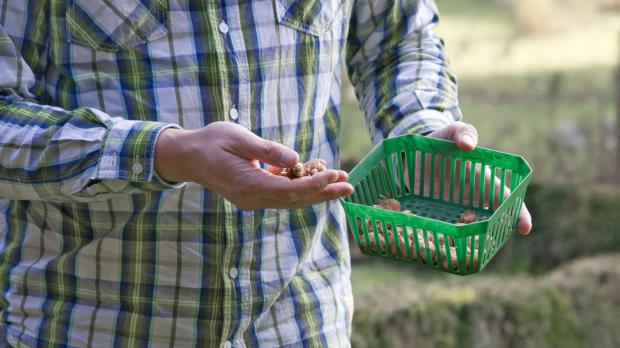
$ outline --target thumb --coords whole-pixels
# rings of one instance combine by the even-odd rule
[[[462,122],[456,122],[429,134],[432,137],[444,139],[454,141],[460,149],[469,151],[474,149],[477,145],[478,141],[478,135],[477,131],[475,127],[469,124]]]
[[[293,150],[281,144],[261,138],[249,131],[243,133],[238,140],[233,146],[233,152],[238,155],[245,158],[258,160],[273,166],[288,168],[292,167],[299,162],[299,155]]]

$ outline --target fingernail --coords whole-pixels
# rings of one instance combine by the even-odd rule
[[[464,134],[462,137],[462,141],[467,145],[470,147],[474,147],[475,145],[475,144],[474,140],[472,136],[468,134]]]
[[[332,169],[328,169],[327,172],[329,172],[329,176],[330,182],[335,182],[337,181],[339,177],[339,173],[335,170]]]
[[[532,228],[532,224],[531,219],[520,219],[518,225],[519,228],[521,233],[524,235],[528,235],[531,231]]]
[[[282,165],[286,167],[291,165],[297,162],[298,161],[298,157],[297,153],[291,150],[287,149],[288,150],[282,151],[280,160]]]

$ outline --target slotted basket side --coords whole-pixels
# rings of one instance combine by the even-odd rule
[[[363,253],[436,268],[442,271],[463,275],[480,272],[512,233],[532,170],[521,157],[481,148],[468,152],[461,151],[451,142],[412,135],[386,139],[375,148],[351,171],[349,181],[355,188],[354,194],[342,200],[350,228],[358,245]],[[417,217],[371,207],[384,197],[396,198],[407,206],[421,209]],[[466,209],[473,209],[487,220],[462,226],[455,226],[459,213]],[[475,172],[494,174],[497,178],[494,184],[485,181],[483,176]],[[508,185],[512,193],[504,192],[503,185]],[[484,202],[496,202],[495,206]]]
[[[519,213],[525,196],[527,186],[530,180],[529,176],[521,181],[506,202],[496,210],[487,228],[487,234],[482,256],[482,268],[484,268],[488,263],[497,253],[500,249],[508,240],[512,235],[518,222]]]
[[[357,245],[364,254],[387,258],[437,269],[446,272],[463,275],[478,272],[480,266],[479,255],[476,247],[479,243],[479,231],[485,229],[478,226],[464,226],[457,237],[455,225],[419,216],[411,216],[372,207],[382,197],[388,197],[392,195],[394,183],[383,160],[379,160],[355,186],[356,188],[353,196],[346,199],[351,202],[344,205],[348,222]],[[486,224],[482,222],[475,225]]]
[[[412,217],[411,221],[403,222],[402,217],[392,217],[395,213],[369,207],[367,212],[359,210],[354,213],[347,211],[347,219],[357,245],[364,254],[386,258],[437,269],[446,272],[462,275],[479,272],[480,260],[477,248],[479,235],[474,231],[470,231],[471,236],[452,237],[448,231],[455,227],[449,225],[440,230],[427,228],[430,224],[419,221],[426,218]]]

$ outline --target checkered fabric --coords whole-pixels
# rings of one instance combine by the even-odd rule
[[[339,111],[342,61],[346,65],[374,141],[405,133],[427,133],[459,119],[455,79],[448,69],[442,42],[430,31],[439,20],[432,0],[26,0],[0,0],[0,330],[12,346],[80,347],[93,346],[135,347],[349,346],[352,302],[347,235],[342,208],[336,200],[296,210],[266,210],[243,212],[217,194],[194,183],[169,184],[160,179],[153,170],[154,146],[161,131],[169,126],[195,130],[216,121],[236,122],[261,137],[295,148],[303,160],[322,158],[333,168],[338,167],[340,135]]]

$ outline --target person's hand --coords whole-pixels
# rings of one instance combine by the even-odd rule
[[[155,169],[162,179],[172,182],[191,181],[202,185],[219,194],[243,210],[254,210],[270,208],[295,209],[353,194],[353,187],[346,182],[348,175],[343,171],[329,169],[312,176],[299,178],[294,180],[270,173],[260,167],[259,161],[278,167],[291,167],[299,161],[299,155],[294,151],[280,144],[263,139],[237,124],[224,122],[215,122],[201,129],[193,131],[168,128],[159,135],[155,152]]]
[[[478,134],[476,128],[472,125],[461,122],[457,122],[431,133],[428,136],[454,141],[461,150],[471,151],[476,147],[478,142]],[[526,235],[531,231],[532,225],[531,216],[525,204],[523,204],[520,213],[517,229],[521,234]],[[500,180],[492,175],[488,170],[484,172],[485,178],[485,182],[488,184],[492,178],[495,184],[496,192],[499,192]],[[509,193],[509,189],[505,187],[503,192],[506,197]],[[480,176],[480,171],[476,168],[476,176]],[[497,206],[497,201],[493,203]],[[468,174],[469,170],[466,171]]]

